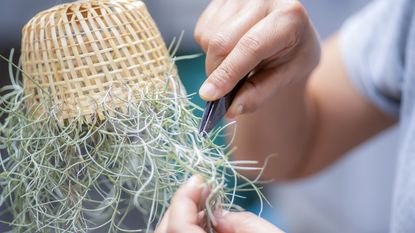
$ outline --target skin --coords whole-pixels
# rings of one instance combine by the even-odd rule
[[[203,216],[199,211],[199,203],[203,203],[207,194],[203,180],[200,176],[193,176],[188,182],[179,189],[172,200],[171,206],[155,231],[155,233],[206,233],[205,230],[200,227],[200,220]],[[266,221],[258,217],[251,213],[245,212],[234,213],[221,210],[217,210],[214,214],[215,224],[214,226],[216,233],[250,233],[254,232],[259,233],[282,233],[282,231]]]
[[[206,67],[208,78],[202,86],[199,93],[204,100],[215,100],[227,94],[243,76],[251,72],[250,78],[238,93],[228,113],[228,117],[237,120],[237,128],[234,144],[237,149],[234,154],[236,160],[256,160],[263,163],[269,155],[276,154],[275,158],[270,160],[262,178],[283,181],[306,177],[318,172],[337,161],[347,151],[394,124],[395,120],[383,113],[359,94],[348,78],[342,59],[337,35],[326,41],[321,50],[318,36],[302,5],[295,0],[212,0],[198,22],[195,32],[195,38],[206,53]],[[198,212],[195,208],[201,199],[194,196],[198,188],[194,185],[185,185],[176,195],[165,219],[169,224],[163,223],[158,233],[171,232],[204,232],[198,225],[197,218]],[[268,233],[282,232],[263,220],[249,214],[229,213],[217,218],[217,229],[219,233],[247,232]],[[183,208],[189,208],[188,229],[173,224],[173,222],[184,221],[183,215],[171,214]],[[256,176],[256,173],[247,173],[248,176]],[[244,228],[242,222],[249,225]]]

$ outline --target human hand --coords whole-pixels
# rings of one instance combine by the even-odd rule
[[[295,0],[213,0],[200,18],[195,30],[195,38],[206,53],[206,70],[209,77],[202,86],[199,93],[202,98],[209,101],[215,100],[229,93],[239,80],[252,71],[252,75],[240,90],[228,112],[228,116],[232,118],[238,115],[254,111],[281,88],[285,87],[294,82],[306,79],[317,65],[320,57],[320,45],[318,37],[309,19],[305,10],[299,1]]]
[[[201,226],[201,221],[203,214],[198,208],[207,196],[207,189],[204,189],[204,184],[202,178],[199,176],[194,176],[182,187],[178,190],[173,198],[171,205],[161,222],[155,231],[155,233],[207,233]],[[215,214],[214,228],[217,233],[283,233],[271,224],[253,214],[245,212],[236,213],[232,212],[226,212],[218,209]]]

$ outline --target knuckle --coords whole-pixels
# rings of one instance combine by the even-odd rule
[[[219,88],[221,88],[229,86],[234,79],[235,75],[235,70],[232,63],[224,61],[220,67],[216,70],[216,75],[213,76],[213,81],[217,84]]]
[[[209,40],[209,31],[207,30],[202,30],[200,26],[197,26],[194,32],[194,37],[197,43],[206,51],[207,51],[207,44]]]
[[[213,85],[215,85],[216,88],[220,90],[224,90],[228,84],[227,85],[226,78],[224,78],[224,75],[223,77],[219,71],[217,74],[217,75],[211,77],[210,80]]]
[[[207,52],[208,46],[208,40],[209,42],[208,36],[205,32],[204,34],[201,34],[195,35],[195,38],[197,42],[202,48],[205,52]]]
[[[194,31],[194,37],[197,43],[201,44],[202,39],[201,34],[201,33],[200,29],[196,28]]]
[[[300,20],[298,21],[302,22],[308,21],[308,15],[306,10],[304,6],[298,1],[291,1],[288,6],[287,11],[287,13],[295,19]]]
[[[208,45],[209,51],[219,56],[225,56],[231,51],[231,47],[229,44],[229,43],[222,34],[218,34],[209,40]]]
[[[287,40],[285,48],[285,52],[286,50],[287,52],[296,47],[299,45],[302,39],[302,31],[300,30],[292,30],[294,31],[287,36]]]
[[[243,38],[242,38],[240,42],[241,48],[244,52],[250,55],[255,55],[261,52],[262,46],[263,48],[263,44],[261,41],[257,36],[253,35],[247,35]]]

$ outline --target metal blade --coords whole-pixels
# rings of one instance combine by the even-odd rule
[[[206,136],[215,128],[226,114],[234,99],[237,93],[248,77],[248,75],[240,80],[233,90],[225,96],[215,101],[207,102],[205,109],[199,129],[199,134]]]
[[[219,123],[226,114],[227,111],[230,106],[231,102],[231,100],[228,95],[224,97],[215,101],[207,103],[204,114],[203,113],[202,121],[201,125],[199,129],[199,133],[203,134],[205,136],[213,130]]]

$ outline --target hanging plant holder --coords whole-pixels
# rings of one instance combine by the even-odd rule
[[[236,191],[254,189],[262,197],[254,183],[241,175],[236,170],[253,169],[255,162],[229,162],[229,148],[217,145],[212,141],[223,132],[223,128],[213,132],[210,138],[205,138],[198,134],[199,119],[192,114],[196,107],[191,103],[178,77],[173,57],[169,53],[154,22],[142,1],[126,0],[89,0],[60,5],[39,13],[27,23],[23,30],[21,66],[15,66],[9,60],[11,85],[1,88],[0,115],[6,118],[0,125],[0,146],[6,153],[1,155],[0,185],[3,190],[0,196],[0,205],[6,207],[14,218],[9,224],[15,232],[116,232],[152,232],[168,206],[174,192],[194,174],[202,174],[212,191],[203,208],[206,212],[206,229],[212,233],[212,211],[219,206],[231,209],[238,208],[233,203]],[[142,213],[144,226],[126,226],[124,222],[126,218],[136,217],[135,209]],[[230,187],[225,184],[228,179],[242,179],[248,183],[236,183]]]

